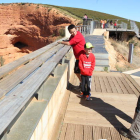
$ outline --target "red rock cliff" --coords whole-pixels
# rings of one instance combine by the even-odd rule
[[[0,52],[0,56],[3,56],[5,63],[6,64],[12,61],[17,59],[26,54],[36,50],[54,41],[59,35],[59,30],[63,27],[72,23],[76,25],[76,20],[65,16],[57,10],[53,8],[48,7],[44,7],[40,5],[32,4],[23,4],[25,5],[19,4],[12,4],[8,5],[0,5]]]

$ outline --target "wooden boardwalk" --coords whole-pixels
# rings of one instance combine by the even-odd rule
[[[137,101],[137,97],[140,93],[139,90],[133,81],[129,76],[119,73],[112,72],[108,73],[102,72],[94,72],[92,79],[92,83],[91,100],[86,102],[84,98],[79,98],[76,96],[80,93],[73,87],[78,86],[79,83],[77,78],[75,77],[71,85],[70,86],[70,96],[62,128],[60,135],[59,140],[97,140],[101,139],[114,140],[127,140],[127,139],[120,135],[118,129],[124,126],[128,128],[130,127],[134,113]]]

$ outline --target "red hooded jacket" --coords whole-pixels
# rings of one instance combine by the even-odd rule
[[[90,53],[88,58],[86,55],[87,54],[81,54],[79,58],[79,66],[81,75],[90,76],[92,76],[92,73],[94,69],[95,65],[95,57],[93,53]]]

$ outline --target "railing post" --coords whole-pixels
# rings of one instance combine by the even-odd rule
[[[92,21],[90,21],[90,30],[89,28],[90,32],[89,30],[90,34],[91,36],[93,33],[94,28],[93,30],[94,22]]]
[[[133,44],[129,44],[129,51],[128,62],[131,63],[132,63],[133,51],[134,45]]]

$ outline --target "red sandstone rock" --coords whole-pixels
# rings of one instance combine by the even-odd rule
[[[32,4],[24,4],[26,5],[18,4],[11,4],[9,5],[0,5],[0,55],[1,57],[2,55],[5,60],[5,64],[6,64],[21,57],[21,56],[25,55],[42,47],[54,41],[59,35],[59,31],[61,28],[66,26],[72,23],[75,24],[75,19],[69,18],[65,16],[57,10],[53,8],[48,7],[44,7],[40,5]]]

